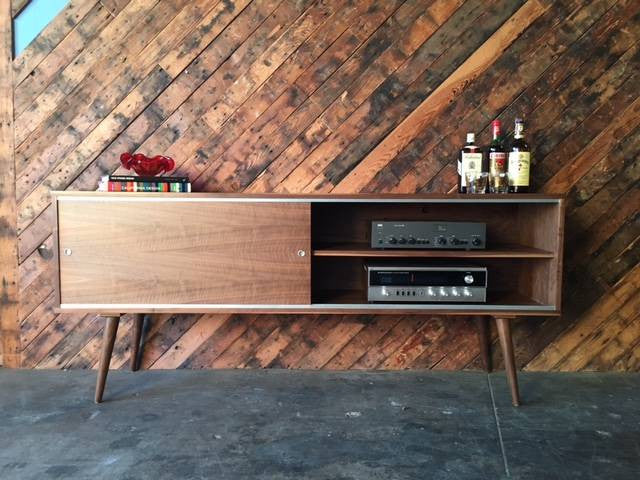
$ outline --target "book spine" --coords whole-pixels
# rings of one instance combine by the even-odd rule
[[[184,192],[188,193],[191,192],[191,184],[188,182],[153,182],[131,181],[117,181],[109,180],[107,186],[108,191],[113,192]]]
[[[110,181],[123,181],[127,182],[129,181],[146,182],[157,183],[166,182],[170,183],[183,182],[187,183],[189,181],[188,177],[184,176],[178,177],[161,177],[163,176],[156,177],[134,176],[112,175],[108,177]]]

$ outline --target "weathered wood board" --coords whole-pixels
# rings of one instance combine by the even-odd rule
[[[56,315],[52,310],[51,223],[50,189],[95,190],[100,176],[120,170],[117,157],[126,150],[169,154],[177,159],[177,173],[190,175],[195,189],[211,191],[292,192],[449,192],[456,188],[455,160],[466,131],[476,132],[481,143],[489,140],[491,119],[500,118],[509,130],[516,116],[524,116],[535,162],[533,175],[537,190],[568,195],[564,302],[565,312],[561,318],[518,320],[514,334],[519,365],[529,370],[640,370],[640,244],[640,2],[632,0],[328,0],[320,3],[309,0],[74,0],[13,63],[14,87],[2,85],[2,159],[0,212],[14,216],[14,225],[0,230],[0,257],[16,263],[17,288],[7,290],[11,299],[20,299],[13,323],[5,314],[15,304],[3,303],[4,346],[21,354],[24,367],[91,368],[97,363],[103,321],[91,315]],[[146,321],[144,368],[325,368],[332,369],[479,368],[473,321],[436,317],[166,315]],[[125,321],[114,352],[114,368],[127,366],[129,322]],[[5,101],[15,95],[15,149],[5,141],[14,129]],[[25,1],[0,0],[6,18]],[[17,357],[5,351],[5,364],[15,363]],[[15,170],[15,186],[6,183]]]

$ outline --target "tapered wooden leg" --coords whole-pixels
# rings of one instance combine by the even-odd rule
[[[511,320],[507,318],[495,318],[503,355],[507,377],[511,392],[512,402],[514,406],[519,406],[520,402],[513,347],[511,331]]]
[[[491,344],[489,324],[489,318],[485,316],[479,316],[475,318],[478,332],[478,338],[480,350],[480,357],[482,361],[484,369],[488,372],[491,372],[492,368],[491,361]]]
[[[98,373],[95,395],[95,403],[101,403],[103,395],[113,349],[120,318],[119,316],[110,316],[106,318],[106,324],[104,330],[102,350]]]
[[[139,363],[138,360],[143,327],[144,318],[144,314],[135,314],[134,316],[132,334],[132,343],[130,363],[130,367],[132,371],[137,371],[139,367]]]

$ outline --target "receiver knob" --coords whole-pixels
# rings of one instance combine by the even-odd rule
[[[391,244],[395,244],[397,243],[397,239],[393,236],[391,236],[388,241]]]
[[[439,290],[439,295],[442,297],[448,297],[449,295],[445,288],[441,287]]]
[[[474,237],[472,240],[472,244],[475,246],[480,246],[482,243],[481,239],[477,237]]]
[[[464,276],[464,280],[466,284],[471,284],[474,282],[474,278],[473,275],[469,274],[468,274]]]
[[[472,295],[472,293],[469,288],[465,287],[463,290],[463,296],[467,297],[471,297]]]
[[[427,289],[427,295],[431,297],[437,296],[436,295],[436,293],[433,288],[429,287]]]
[[[439,238],[438,236],[437,243],[440,245],[446,245],[447,241],[445,237],[441,236]]]
[[[404,237],[400,237],[398,241],[398,243],[403,244],[407,243],[407,241]]]
[[[408,243],[411,244],[416,244],[416,240],[415,238],[410,236],[408,239]]]
[[[458,288],[453,287],[451,290],[451,295],[455,297],[456,297],[460,296],[460,292],[456,289]]]

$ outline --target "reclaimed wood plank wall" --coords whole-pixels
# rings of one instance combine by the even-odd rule
[[[118,171],[118,155],[126,150],[175,156],[179,174],[189,174],[196,190],[266,192],[450,192],[456,187],[455,157],[467,131],[477,132],[482,143],[488,140],[491,119],[499,118],[510,127],[516,115],[524,115],[535,160],[533,175],[538,191],[568,194],[564,306],[563,318],[518,320],[514,333],[519,365],[529,370],[640,370],[639,162],[640,130],[640,3],[636,0],[221,0],[74,0],[14,62],[15,154],[19,281],[19,340],[23,367],[80,368],[96,366],[103,321],[92,315],[56,315],[53,311],[50,189],[95,190],[100,176]],[[476,368],[480,362],[471,320],[441,317],[160,315],[146,322],[144,368],[284,367],[345,369],[352,368]],[[112,367],[125,367],[129,354],[129,321],[122,322]]]
[[[18,268],[15,187],[16,183],[14,153],[14,134],[12,44],[12,6],[10,0],[0,0],[0,269],[0,365],[19,366],[21,349],[19,341],[18,294]]]

